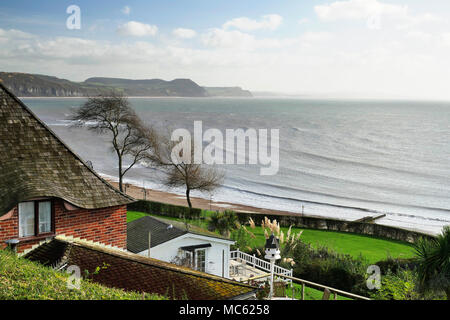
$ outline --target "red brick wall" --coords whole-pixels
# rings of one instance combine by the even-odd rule
[[[55,235],[61,235],[72,236],[77,238],[94,241],[113,246],[126,249],[126,220],[127,210],[126,205],[92,210],[86,210],[84,209],[72,211],[68,211],[64,208],[62,200],[54,200],[55,224]],[[19,237],[18,222],[18,211],[16,206],[12,217],[8,220],[0,221],[0,246],[4,247],[5,240]],[[32,239],[20,242],[18,249],[19,253],[44,239]]]
[[[6,220],[0,220],[0,248],[4,248],[6,246],[4,242],[5,241],[9,239],[13,239],[18,238],[19,230],[19,225],[18,227],[19,222],[18,217],[18,209],[17,205],[14,209],[13,214],[10,218]],[[2,217],[0,217],[0,219],[2,219]]]

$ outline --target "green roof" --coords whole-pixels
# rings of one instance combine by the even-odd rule
[[[1,217],[20,202],[42,197],[53,197],[62,199],[77,207],[88,209],[96,209],[127,204],[133,202],[134,200],[113,187],[85,164],[83,160],[66,145],[21,101],[0,83],[0,213]]]

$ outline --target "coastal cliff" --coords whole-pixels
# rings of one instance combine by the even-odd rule
[[[253,97],[252,93],[251,92],[247,90],[243,90],[242,88],[238,87],[204,87],[207,92],[209,96],[226,97]]]
[[[176,79],[171,81],[167,81],[159,79],[133,80],[129,79],[97,77],[90,78],[82,82],[76,82],[51,76],[44,75],[10,72],[0,72],[0,81],[17,96],[26,97],[79,97],[103,94],[107,94],[112,91],[118,91],[123,93],[128,96],[171,97],[212,97],[216,96],[237,97],[250,97],[251,93],[238,87],[210,88],[201,86],[189,79]]]

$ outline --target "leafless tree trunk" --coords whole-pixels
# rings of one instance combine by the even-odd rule
[[[153,153],[148,157],[149,162],[154,163],[165,172],[165,184],[170,187],[185,187],[188,206],[192,210],[192,203],[190,197],[191,191],[195,190],[211,192],[222,185],[224,178],[224,173],[213,166],[209,166],[202,164],[193,164],[193,145],[191,142],[191,161],[185,161],[181,150],[179,154],[173,154],[174,148],[178,142],[171,141],[168,135],[164,135],[160,134],[156,136],[154,132],[150,140],[155,144],[152,149]]]
[[[123,192],[123,177],[135,164],[144,159],[151,150],[152,144],[149,139],[152,130],[145,126],[131,107],[127,97],[117,92],[111,92],[110,94],[93,97],[89,97],[87,101],[80,107],[74,110],[70,118],[75,121],[74,125],[79,127],[83,126],[99,134],[109,134],[111,138],[111,144],[112,150],[116,153],[118,160],[119,189]],[[131,158],[131,162],[125,169],[123,166],[125,157]]]

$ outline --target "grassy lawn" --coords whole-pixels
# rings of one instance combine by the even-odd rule
[[[321,300],[323,296],[323,291],[322,291],[307,287],[305,287],[305,293],[304,300]],[[293,287],[294,285],[294,291],[295,299],[300,300],[301,298],[301,285],[294,282]],[[288,297],[292,297],[292,289],[289,287],[286,292],[286,293]],[[338,294],[337,299],[338,300],[352,300],[352,299],[345,297],[339,296]],[[334,295],[332,293],[329,300],[333,300],[334,299]]]
[[[138,219],[144,216],[147,216],[148,214],[140,212],[132,211],[128,211],[127,214],[127,223]]]
[[[403,258],[409,258],[414,255],[412,246],[407,243],[391,240],[375,238],[368,236],[349,233],[331,231],[307,229],[292,228],[291,232],[297,233],[303,230],[301,237],[304,242],[309,243],[314,247],[325,246],[339,253],[348,254],[356,258],[361,255],[367,259],[371,263],[375,263],[388,257]],[[250,229],[256,236],[252,243],[253,247],[257,246],[259,247],[264,246],[264,234],[260,226],[254,229]],[[281,228],[286,236],[288,228]]]
[[[19,257],[6,250],[0,250],[0,300],[143,300],[161,300],[166,298],[153,294],[144,294],[136,292],[129,292],[119,289],[109,288],[87,280],[81,280],[80,289],[69,289],[67,285],[69,274],[57,271],[34,262]]]
[[[292,232],[296,233],[303,230],[301,237],[305,243],[309,243],[315,247],[321,246],[325,246],[339,253],[344,253],[349,254],[355,258],[361,255],[367,259],[371,264],[387,258],[389,256],[395,258],[409,258],[414,255],[412,247],[410,244],[402,242],[349,233],[330,231],[308,229],[292,228]],[[264,246],[265,240],[263,230],[258,226],[254,229],[247,228],[254,233],[256,237],[252,242],[251,247],[260,247]],[[129,211],[127,220],[132,221],[146,215],[145,213]],[[208,224],[204,221],[190,221],[190,223],[205,228]],[[289,228],[283,227],[282,229],[285,235]],[[179,220],[174,218],[165,217],[166,219]],[[204,215],[209,215],[209,212],[205,212]]]

